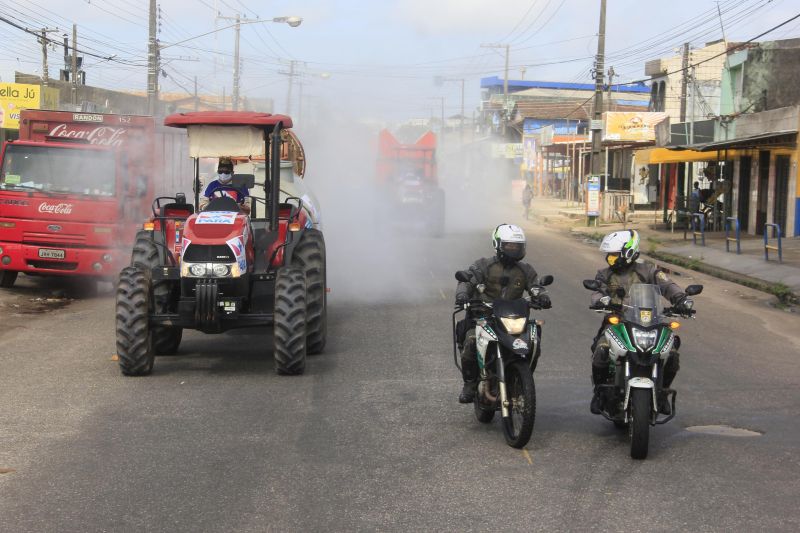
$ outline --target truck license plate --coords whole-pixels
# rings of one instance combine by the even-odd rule
[[[65,259],[65,250],[53,249],[45,249],[43,248],[38,250],[38,255],[40,258],[57,259]]]

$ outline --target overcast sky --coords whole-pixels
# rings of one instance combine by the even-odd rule
[[[486,43],[511,44],[509,79],[521,78],[520,66],[526,68],[525,79],[589,82],[596,42],[600,0],[308,0],[282,1],[228,0],[162,0],[159,38],[162,45],[178,42],[232,24],[214,15],[234,16],[237,12],[250,19],[296,14],[305,20],[296,28],[274,23],[253,23],[241,27],[242,95],[274,98],[278,112],[286,106],[288,60],[297,60],[307,110],[322,100],[371,118],[396,120],[439,113],[440,97],[445,97],[447,115],[458,113],[460,88],[456,81],[435,86],[434,76],[466,80],[467,115],[479,102],[479,78],[503,73],[503,51],[480,47]],[[0,0],[2,16],[30,29],[52,28],[60,30],[49,35],[59,39],[77,23],[79,47],[111,60],[87,57],[85,67],[88,84],[108,88],[146,90],[147,27],[148,0]],[[723,37],[715,0],[609,0],[607,18],[607,65],[613,65],[621,82],[643,78],[645,60],[670,55],[684,41],[696,46]],[[163,50],[165,78],[161,77],[162,91],[182,93],[193,89],[194,76],[198,76],[200,92],[231,95],[234,29],[225,29]],[[719,0],[727,40],[747,40],[800,13],[798,0]],[[5,83],[13,80],[15,70],[41,74],[41,48],[34,37],[0,21],[0,75]],[[800,18],[761,39],[800,37]],[[50,51],[50,76],[56,78],[64,56],[60,47]]]

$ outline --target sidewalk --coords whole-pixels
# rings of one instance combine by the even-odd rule
[[[693,244],[692,233],[687,233],[684,240],[684,229],[664,229],[660,213],[649,211],[635,213],[626,225],[619,223],[605,223],[587,228],[583,207],[573,202],[539,197],[534,199],[533,210],[534,217],[548,226],[561,229],[599,241],[605,234],[622,229],[636,229],[641,234],[641,252],[656,259],[703,272],[725,279],[770,292],[785,300],[790,299],[800,294],[800,239],[794,238],[782,239],[783,262],[779,264],[777,251],[769,250],[769,262],[764,259],[763,237],[741,236],[741,254],[737,256],[735,242],[730,243],[731,252],[727,252],[724,232],[706,233],[705,246],[701,246],[701,237],[697,236],[697,245]],[[777,245],[777,241],[770,239],[770,245]]]

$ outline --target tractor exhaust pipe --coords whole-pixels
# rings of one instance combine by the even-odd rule
[[[270,203],[268,207],[271,208],[269,223],[270,231],[278,231],[278,224],[280,196],[280,163],[281,141],[281,131],[283,127],[282,122],[277,122],[274,127],[271,136],[271,147],[270,162],[271,180]]]

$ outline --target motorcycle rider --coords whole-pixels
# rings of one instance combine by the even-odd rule
[[[233,169],[234,167],[232,159],[228,157],[220,157],[218,163],[217,171],[218,175],[217,179],[210,182],[204,192],[200,207],[202,210],[215,195],[215,193],[230,197],[237,201],[241,211],[245,214],[250,214],[250,200],[249,191],[246,186],[236,187],[233,186]]]
[[[538,275],[532,266],[522,261],[526,251],[526,239],[523,231],[519,226],[508,224],[499,224],[492,235],[492,243],[495,250],[495,256],[477,260],[468,268],[472,276],[471,282],[458,282],[455,299],[457,306],[462,306],[474,297],[479,297],[487,303],[499,298],[506,299],[517,299],[522,297],[525,291],[538,284]],[[459,348],[461,349],[461,366],[464,384],[458,399],[460,403],[472,403],[475,397],[479,375],[479,369],[477,361],[474,322],[465,317],[457,326]],[[540,293],[538,297],[532,297],[532,302],[541,309],[551,308],[551,302],[547,293]],[[484,293],[475,295],[477,286],[481,284],[485,286]]]
[[[603,308],[610,304],[619,305],[623,303],[623,296],[617,292],[621,287],[626,295],[634,283],[653,284],[659,287],[662,296],[669,300],[676,312],[689,312],[693,306],[693,300],[688,297],[679,286],[672,281],[664,271],[649,263],[638,262],[640,237],[636,230],[625,230],[611,233],[605,236],[600,245],[600,251],[606,252],[606,261],[609,267],[598,270],[595,278],[601,285],[601,290],[594,292],[591,298],[593,308]],[[589,408],[593,414],[601,414],[603,404],[602,385],[609,383],[609,344],[603,333],[608,324],[605,318],[592,344],[592,380],[594,387],[594,394]],[[671,352],[662,369],[663,385],[657,400],[659,413],[670,414],[671,408],[667,400],[667,394],[662,390],[669,388],[679,369],[679,355],[677,351],[681,343],[678,336]]]

